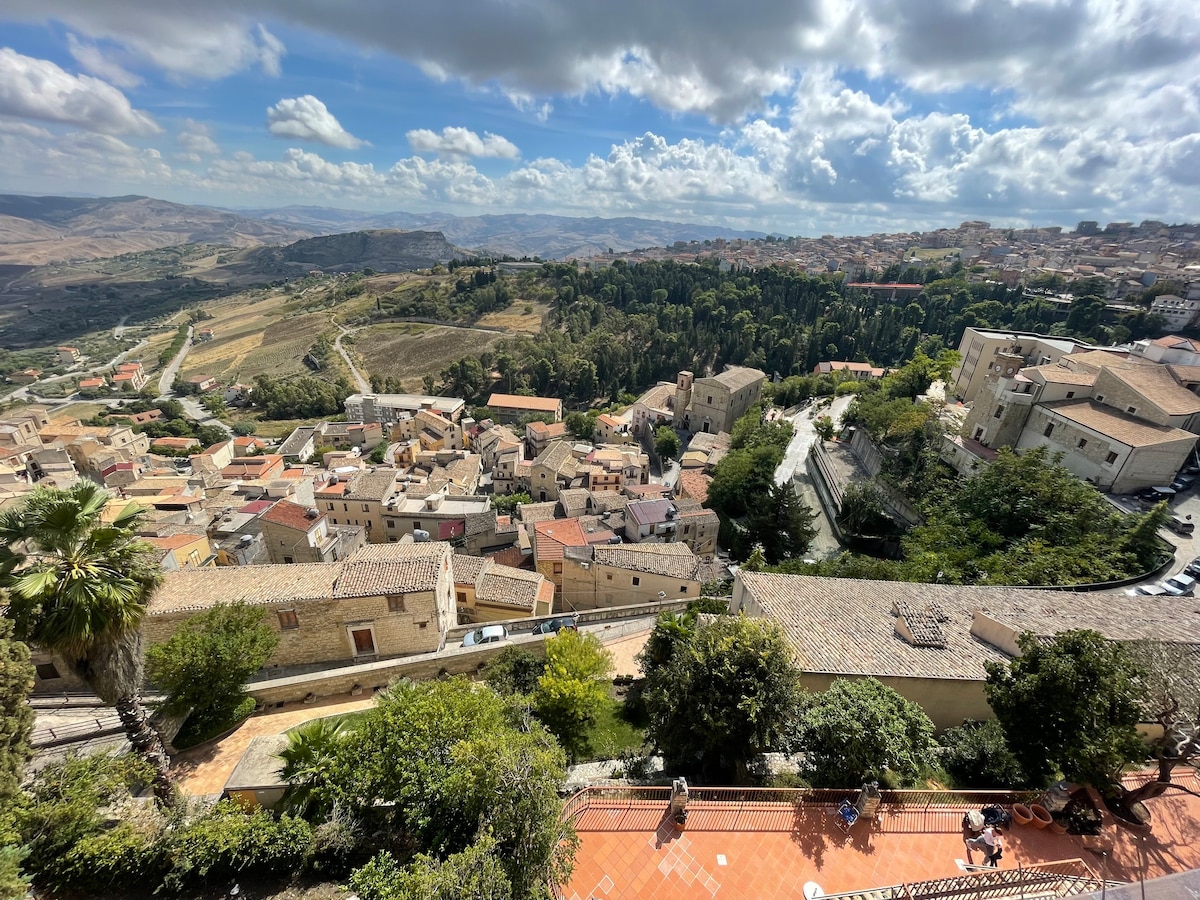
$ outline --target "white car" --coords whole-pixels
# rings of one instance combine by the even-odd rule
[[[1143,585],[1128,591],[1127,594],[1134,597],[1139,596],[1162,596],[1167,595],[1171,592],[1166,588],[1159,584],[1152,584],[1150,585]]]
[[[462,643],[462,647],[467,647],[506,641],[509,635],[506,627],[499,625],[492,625],[479,628],[466,634]]]
[[[1196,584],[1196,579],[1188,575],[1182,573],[1171,577],[1159,583],[1171,596],[1189,596],[1193,595]]]

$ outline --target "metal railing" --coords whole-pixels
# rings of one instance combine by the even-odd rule
[[[1097,877],[1082,859],[1075,858],[1041,863],[1031,867],[999,868],[970,866],[965,874],[947,878],[824,895],[823,900],[960,900],[1007,900],[1014,897],[1023,900],[1040,897],[1062,897],[1098,891],[1107,885],[1112,886],[1121,882],[1107,882]]]

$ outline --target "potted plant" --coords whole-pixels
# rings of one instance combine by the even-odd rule
[[[675,813],[673,817],[675,824],[680,831],[684,830],[688,816],[688,810],[684,808]]]

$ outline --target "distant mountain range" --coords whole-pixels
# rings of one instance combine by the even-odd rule
[[[669,246],[677,241],[766,238],[766,233],[631,217],[611,218],[515,214],[460,217],[442,213],[414,213],[402,212],[372,213],[321,207],[290,206],[285,208],[237,210],[238,214],[317,233],[382,229],[416,229],[440,231],[454,244],[482,252],[519,257],[532,256],[548,259],[591,256],[610,250],[624,251],[641,248]]]
[[[283,222],[252,218],[228,211],[136,196],[101,198],[47,197],[0,194],[0,263],[39,265],[58,260],[106,257],[176,245],[208,243],[240,247],[285,244],[326,232],[303,229]]]
[[[764,233],[636,218],[583,218],[546,215],[492,215],[461,217],[441,213],[369,212],[318,207],[293,206],[275,209],[232,210],[181,204],[140,196],[96,198],[0,194],[0,264],[39,265],[58,260],[101,258],[183,244],[213,244],[238,247],[279,246],[307,238],[341,233],[400,229],[442,233],[452,245],[488,255],[535,256],[545,259],[591,256],[612,249],[618,251],[671,245],[678,241],[766,237]]]
[[[244,251],[222,268],[232,273],[291,277],[316,268],[326,272],[354,272],[370,268],[378,272],[397,272],[428,268],[455,259],[467,259],[475,254],[451,244],[437,231],[405,231],[390,229],[347,232],[310,238],[281,247],[261,247]]]

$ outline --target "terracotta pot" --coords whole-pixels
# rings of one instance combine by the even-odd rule
[[[1012,806],[1011,811],[1014,821],[1020,825],[1027,825],[1033,822],[1034,817],[1030,807],[1024,804],[1018,803]]]
[[[1058,834],[1066,834],[1068,829],[1066,825],[1053,819],[1049,825],[1050,830]]]
[[[1044,828],[1051,824],[1053,819],[1049,812],[1039,804],[1031,804],[1029,808],[1032,818],[1032,823],[1038,828]]]

